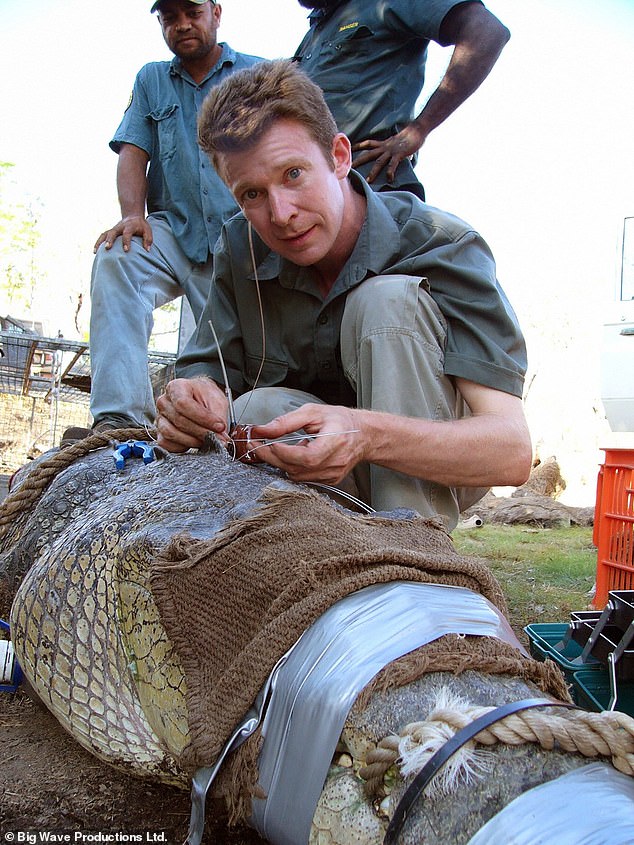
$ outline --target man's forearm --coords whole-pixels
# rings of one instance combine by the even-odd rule
[[[518,422],[511,423],[500,421],[492,425],[490,420],[471,418],[452,421],[435,421],[406,418],[369,411],[360,411],[359,425],[371,444],[365,458],[370,462],[412,476],[422,478],[448,486],[518,486],[525,482],[530,471],[530,442],[525,428]]]
[[[442,80],[415,121],[421,132],[425,137],[456,110],[484,81],[495,64],[510,36],[510,32],[499,20],[480,5],[475,4],[457,8],[455,14],[449,13],[447,25],[441,30],[446,43],[454,43],[454,50],[448,68]]]
[[[117,172],[117,187],[122,219],[137,216],[145,217],[147,189],[147,166],[150,158],[145,151],[131,144],[123,144],[120,151]]]
[[[356,428],[360,429],[364,448],[363,459],[399,472],[449,486],[517,486],[524,483],[530,472],[532,457],[531,441],[520,398],[476,386],[468,396],[474,409],[472,415],[456,420],[433,420],[405,417],[387,413],[357,409],[353,411]]]

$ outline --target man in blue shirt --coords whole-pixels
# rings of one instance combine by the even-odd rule
[[[122,219],[98,237],[91,287],[90,341],[92,369],[91,404],[94,430],[153,424],[155,409],[147,362],[147,349],[153,323],[153,309],[185,294],[197,321],[206,300],[212,272],[213,248],[223,223],[238,210],[236,203],[197,143],[197,114],[207,93],[232,73],[256,63],[259,58],[241,54],[216,40],[222,8],[211,0],[157,0],[151,9],[158,17],[166,43],[175,56],[173,60],[146,64],[138,73],[128,108],[110,146],[119,155],[117,184]],[[71,429],[62,436],[64,445],[91,432],[85,429]]]
[[[302,6],[311,9],[309,30],[296,52],[295,58],[306,73],[322,90],[339,129],[351,139],[355,153],[354,166],[376,189],[407,189],[424,199],[423,189],[414,172],[412,158],[423,145],[428,135],[473,93],[491,71],[510,35],[506,27],[477,0],[395,0],[385,3],[374,0],[298,0]],[[454,45],[452,56],[444,76],[419,114],[415,116],[416,102],[423,88],[428,45],[431,40],[443,46]]]

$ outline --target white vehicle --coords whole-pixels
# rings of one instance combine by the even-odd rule
[[[617,284],[615,301],[609,306],[603,332],[602,367],[602,389],[601,393],[607,419],[613,432],[634,432],[634,217],[628,217],[624,220],[621,250],[620,272]]]

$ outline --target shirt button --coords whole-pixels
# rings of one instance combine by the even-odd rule
[[[208,220],[206,221],[210,223],[212,222],[212,218],[211,216],[207,216],[206,220]]]
[[[325,325],[328,321],[328,316],[325,314],[321,314],[318,319],[318,323],[321,325]]]
[[[204,195],[208,195],[208,190],[207,188],[203,188],[202,192]]]
[[[330,364],[331,363],[326,361],[321,363],[321,368],[324,370],[329,370],[331,366]]]

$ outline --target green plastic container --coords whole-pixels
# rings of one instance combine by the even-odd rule
[[[535,623],[525,627],[524,630],[529,639],[531,655],[536,659],[542,661],[549,659],[556,663],[562,671],[572,698],[575,703],[584,706],[577,699],[577,690],[573,681],[574,674],[581,669],[591,672],[600,672],[601,665],[592,657],[588,663],[574,662],[575,658],[580,658],[583,650],[582,646],[571,638],[564,647],[563,641],[569,627],[568,623]]]
[[[529,639],[531,655],[536,659],[540,660],[551,659],[559,665],[570,684],[573,674],[582,669],[589,669],[594,671],[602,666],[595,658],[591,658],[587,663],[581,663],[580,658],[584,648],[571,638],[564,647],[563,642],[569,627],[568,623],[539,623],[526,626],[524,630]]]
[[[573,674],[573,694],[577,704],[585,709],[600,712],[608,708],[611,700],[611,692],[608,672],[604,670],[588,669],[582,669]],[[634,717],[634,681],[616,683],[618,696],[615,709],[628,715]]]

